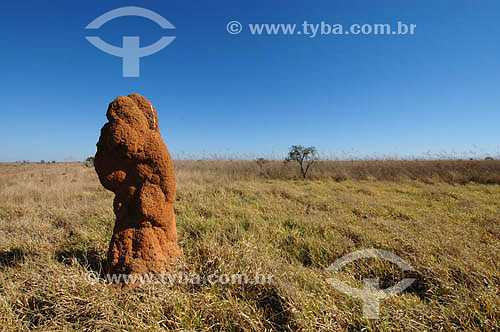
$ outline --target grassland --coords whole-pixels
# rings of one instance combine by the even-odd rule
[[[204,276],[214,273],[274,274],[272,283],[263,285],[237,285],[149,284],[126,290],[111,287],[102,280],[93,286],[84,279],[89,270],[101,273],[114,221],[112,206],[113,195],[100,186],[93,168],[80,163],[66,164],[0,164],[0,331],[7,331],[411,331],[500,331],[500,161],[380,161],[326,162],[318,164],[307,181],[298,179],[296,166],[279,163],[185,161],[176,163],[178,186],[176,208],[179,243],[185,257],[179,270]],[[334,274],[325,268],[344,255],[365,248],[385,249],[403,258],[417,270],[410,275],[417,280],[400,295],[382,301],[380,320],[363,320],[361,302],[339,292],[326,282],[326,278],[335,277],[361,289],[363,278],[380,278],[385,289],[406,276],[393,264],[373,259],[357,260]]]

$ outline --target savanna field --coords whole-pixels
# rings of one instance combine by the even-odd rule
[[[175,210],[179,243],[185,258],[176,271],[205,277],[211,274],[272,274],[271,282],[264,284],[239,284],[147,283],[138,287],[120,289],[107,284],[103,268],[115,218],[112,208],[113,194],[101,186],[92,165],[83,163],[0,163],[0,331],[379,331],[500,331],[500,161],[336,161],[315,163],[306,181],[301,179],[295,164],[261,160],[255,161],[175,161],[177,189]],[[325,280],[334,277],[360,289],[365,278],[379,278],[384,289],[407,277],[417,278],[415,282],[401,294],[381,301],[380,318],[376,320],[363,319],[362,302],[338,291]],[[416,271],[403,273],[396,265],[377,259],[363,259],[350,263],[337,272],[326,271],[328,266],[350,252],[369,248],[385,249],[407,261]],[[86,278],[90,271],[101,277],[92,285]]]

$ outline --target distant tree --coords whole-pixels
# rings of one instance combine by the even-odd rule
[[[488,156],[484,159],[487,160],[495,160],[493,159],[495,158]]]
[[[45,160],[41,160],[40,163],[43,163],[41,164],[45,163]]]
[[[255,161],[259,168],[260,169],[262,169],[265,163],[267,163],[267,160],[266,159],[261,157],[262,158],[257,158]]]
[[[94,164],[94,158],[95,157],[91,156],[87,158],[86,158],[85,162],[85,166],[90,167],[92,167]]]
[[[289,161],[296,161],[300,166],[301,174],[304,180],[305,179],[310,168],[315,161],[319,159],[318,152],[314,146],[308,147],[304,147],[300,145],[294,145],[290,147],[288,156],[286,160]]]

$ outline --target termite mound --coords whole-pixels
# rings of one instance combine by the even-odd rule
[[[94,162],[95,169],[103,186],[115,194],[113,206],[116,220],[107,256],[106,273],[115,274],[142,274],[152,272],[160,273],[172,267],[182,255],[177,243],[177,235],[174,211],[175,177],[172,159],[158,129],[158,118],[156,110],[146,98],[137,94],[118,97],[109,104],[106,115],[108,122],[102,127]]]

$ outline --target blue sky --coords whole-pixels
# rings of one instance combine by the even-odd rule
[[[409,1],[212,1],[190,0],[168,1],[67,1],[28,0],[4,2],[0,14],[0,37],[2,41],[0,91],[3,103],[0,109],[0,161],[33,160],[82,160],[93,154],[108,104],[117,96],[138,92],[148,98],[158,109],[161,132],[172,154],[178,158],[212,156],[283,156],[291,144],[315,145],[324,156],[417,156],[427,153],[500,155],[500,20],[500,1],[427,0]],[[97,35],[110,44],[121,46],[123,36],[139,36],[143,47],[155,42],[166,33],[155,22],[139,17],[123,17],[112,20],[91,33],[84,27],[103,13],[124,6],[140,6],[154,11],[169,20],[177,29],[165,31],[177,38],[161,52],[140,59],[140,78],[122,77],[122,59],[102,52],[88,42],[84,36]],[[302,35],[250,35],[249,23],[288,23],[300,25],[305,20],[311,23],[343,24],[408,23],[418,24],[414,35],[325,35],[312,38]],[[241,22],[244,30],[236,36],[226,32],[226,24],[233,19]]]

